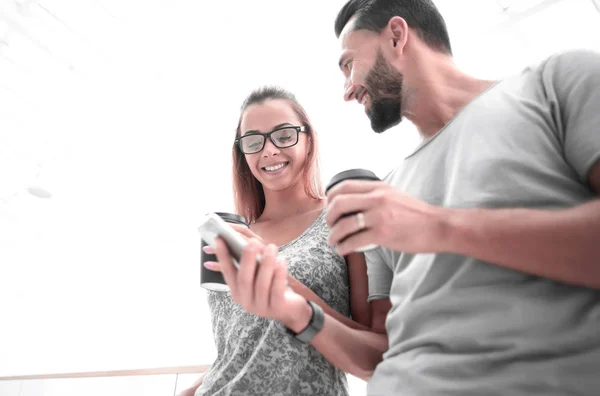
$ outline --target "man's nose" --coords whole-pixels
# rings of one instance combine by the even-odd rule
[[[351,101],[355,99],[356,87],[349,78],[345,85],[344,100],[347,101]]]

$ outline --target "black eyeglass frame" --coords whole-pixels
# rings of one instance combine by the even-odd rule
[[[263,150],[268,138],[277,148],[289,148],[295,146],[299,141],[299,133],[309,133],[307,126],[302,126],[286,125],[275,129],[267,133],[253,132],[246,134],[235,139],[234,143],[243,154],[248,155],[260,153]],[[295,143],[291,145],[280,147],[276,142],[271,136],[274,133],[284,129],[291,129],[289,128],[295,129],[298,135]],[[257,136],[257,134],[264,137],[262,145],[260,149],[254,152],[248,153],[244,152],[242,145],[242,138],[250,136]]]

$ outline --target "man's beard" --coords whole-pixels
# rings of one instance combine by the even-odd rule
[[[402,91],[403,75],[387,62],[381,51],[379,49],[375,64],[366,76],[366,89],[371,101],[371,107],[367,110],[367,114],[371,122],[372,129],[377,133],[381,133],[390,128],[399,124],[402,120]]]

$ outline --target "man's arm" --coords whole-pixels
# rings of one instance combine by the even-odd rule
[[[454,253],[472,257],[509,268],[563,282],[594,288],[600,288],[600,198],[572,208],[555,210],[518,209],[460,209],[436,207],[402,193],[383,183],[356,181],[345,181],[328,193],[334,197],[328,209],[327,221],[331,228],[330,243],[337,244],[340,255],[372,242],[405,253]],[[367,228],[354,236],[348,236],[356,232],[356,221],[352,218],[340,218],[341,214],[362,211]],[[600,192],[600,160],[589,171],[589,184],[596,193]]]
[[[364,253],[355,252],[350,254],[346,258],[350,291],[350,307],[353,320],[367,326],[371,325],[371,307],[368,301],[369,293],[369,284],[367,272],[367,266]]]
[[[447,251],[477,258],[506,267],[568,283],[600,289],[600,199],[596,199],[585,204],[572,208],[553,211],[547,210],[519,209],[450,209],[442,239],[442,248]],[[589,179],[590,185],[600,194],[600,161],[592,169]]]
[[[559,281],[592,288],[600,288],[600,198],[572,208],[555,210],[517,209],[460,209],[436,207],[402,193],[383,183],[358,181],[345,181],[328,193],[335,197],[329,207],[327,217],[331,228],[330,243],[338,245],[337,250],[342,254],[368,244],[376,244],[407,253],[454,253],[477,258],[494,264]],[[356,235],[356,221],[352,218],[340,218],[341,213],[362,212],[368,228]],[[590,185],[596,192],[600,191],[600,161],[592,169],[589,178]]]

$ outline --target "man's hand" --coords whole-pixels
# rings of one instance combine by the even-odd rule
[[[248,246],[244,249],[240,262],[240,270],[236,269],[224,241],[219,238],[216,243],[216,254],[220,263],[205,262],[208,269],[221,271],[225,280],[229,287],[233,301],[242,306],[247,312],[279,321],[295,332],[301,332],[308,324],[313,313],[305,298],[294,292],[288,285],[288,278],[287,265],[285,261],[276,257],[278,250],[274,244],[265,245],[254,239],[250,239]],[[261,257],[261,263],[257,265],[256,258],[259,253]]]
[[[445,226],[445,209],[433,206],[401,192],[382,182],[349,180],[341,183],[328,193],[328,208],[326,218],[327,223],[331,229],[329,244],[336,247],[339,254],[346,255],[365,245],[373,244],[408,253],[431,253],[441,251]],[[364,227],[361,227],[358,212],[362,214]],[[358,213],[342,219],[341,216],[350,213]]]

